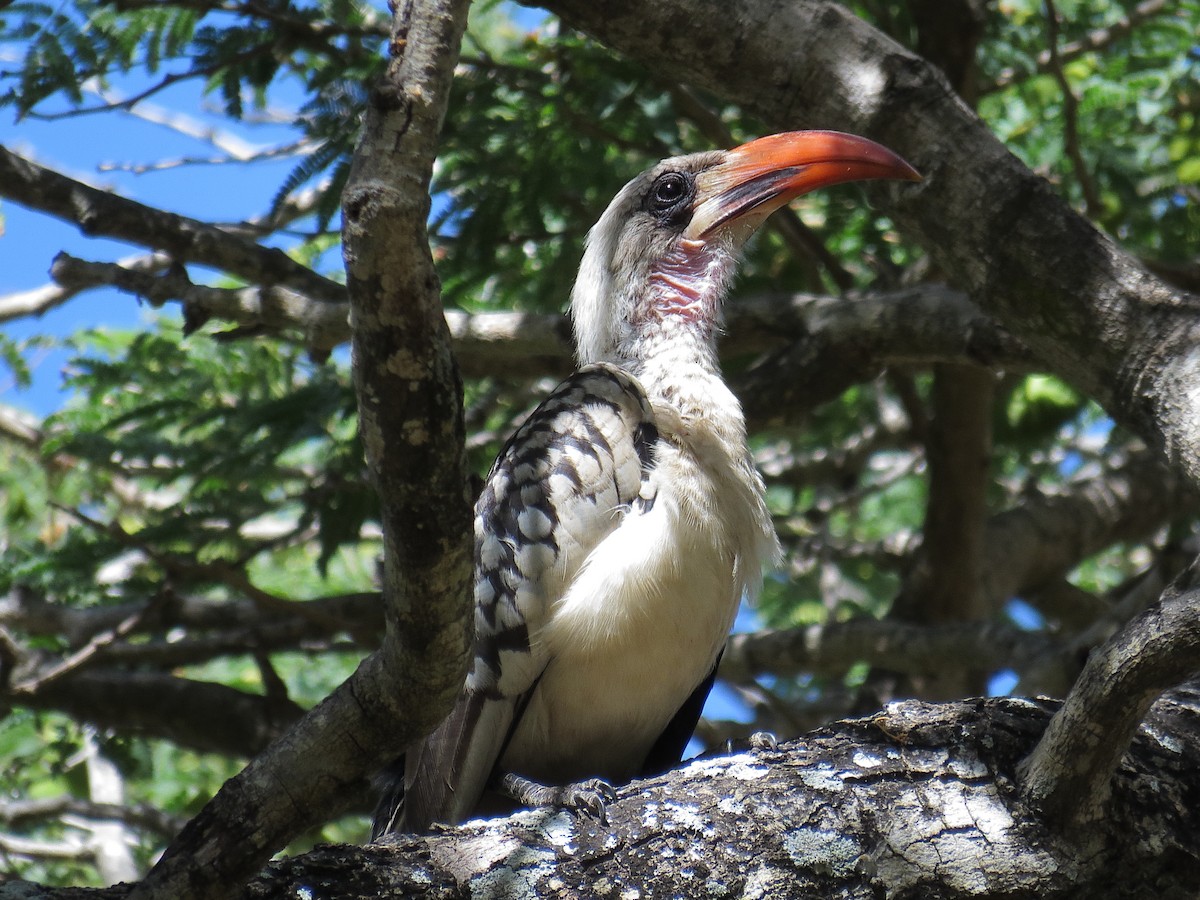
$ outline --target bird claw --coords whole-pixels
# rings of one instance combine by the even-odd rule
[[[757,750],[774,752],[778,750],[778,739],[773,733],[765,731],[756,731],[750,735],[749,742],[751,747]]]
[[[601,825],[607,826],[606,804],[617,800],[617,792],[606,780],[595,778],[581,782],[564,786],[558,789],[560,795],[557,805],[588,815],[598,820]]]
[[[560,786],[545,786],[509,772],[501,778],[498,785],[499,789],[523,805],[531,807],[555,807],[568,809],[597,819],[601,825],[607,825],[606,804],[617,800],[617,792],[607,781],[597,778]]]
[[[778,741],[774,733],[763,731],[753,732],[747,739],[738,739],[732,738],[726,741],[726,753],[731,755],[752,750],[773,752],[778,750]]]

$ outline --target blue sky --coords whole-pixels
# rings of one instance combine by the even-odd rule
[[[102,113],[49,121],[30,119],[16,121],[11,109],[0,110],[0,140],[8,148],[73,177],[117,191],[141,202],[198,218],[221,221],[238,220],[264,213],[281,182],[298,162],[296,158],[252,164],[190,165],[142,174],[105,169],[110,166],[136,166],[185,157],[207,157],[219,154],[209,143],[126,113]],[[60,249],[85,259],[111,261],[145,250],[131,245],[83,236],[74,226],[7,201],[0,201],[4,229],[0,239],[0,297],[47,285],[50,262]],[[14,320],[0,325],[5,334],[17,340],[34,334],[67,335],[82,328],[106,325],[121,328],[135,327],[150,310],[128,295],[105,289],[83,293],[42,317]],[[216,128],[256,145],[270,146],[295,140],[300,133],[290,125],[235,123],[216,112],[217,100],[203,95],[199,85],[184,83],[149,100],[153,107],[178,112],[193,122]],[[0,369],[0,402],[44,415],[62,404],[61,370],[69,355],[60,351],[34,355],[33,387],[24,391],[15,387],[11,373]],[[273,112],[293,110],[300,96],[284,83],[273,98]],[[145,82],[132,79],[115,87],[116,93],[130,94]]]

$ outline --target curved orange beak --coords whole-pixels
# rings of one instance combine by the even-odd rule
[[[797,131],[765,136],[727,151],[725,160],[697,176],[697,199],[692,218],[684,233],[685,239],[702,240],[723,227],[732,227],[740,237],[748,237],[772,212],[794,199],[814,189],[851,181],[882,179],[921,180],[920,174],[901,157],[879,144],[858,136],[832,131]]]

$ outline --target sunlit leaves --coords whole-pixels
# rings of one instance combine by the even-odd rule
[[[1190,1],[1166,5],[1161,12],[1126,33],[1117,28],[1099,50],[1077,53],[1062,65],[1078,104],[1078,124],[1082,156],[1104,204],[1100,223],[1133,251],[1166,261],[1191,260],[1200,231],[1195,201],[1182,192],[1194,169],[1181,163],[1197,148],[1196,99],[1200,94],[1200,59],[1194,47],[1200,20],[1200,4]],[[980,112],[1012,150],[1036,170],[1054,179],[1079,205],[1083,202],[1077,174],[1065,157],[1062,91],[1046,70],[1047,35],[1044,4],[1032,0],[1001,4],[989,21],[989,39],[979,59],[987,80],[1015,73],[1011,85],[981,98]],[[1060,15],[1060,50],[1114,26],[1131,14],[1131,5],[1083,0],[1071,4],[1055,3]]]
[[[43,451],[92,474],[95,494],[78,496],[74,505],[87,527],[70,529],[67,536],[43,550],[51,555],[40,569],[37,552],[26,550],[25,578],[39,571],[54,575],[56,595],[73,575],[82,584],[95,584],[94,568],[135,549],[140,556],[130,573],[143,590],[153,590],[153,581],[170,576],[174,582],[220,583],[214,565],[237,565],[301,539],[311,527],[321,548],[315,563],[323,570],[342,544],[357,544],[362,526],[374,513],[373,496],[363,482],[361,456],[353,425],[354,402],[346,374],[333,365],[317,366],[305,361],[295,349],[268,341],[223,344],[199,337],[183,342],[172,328],[129,334],[94,332],[81,338],[68,381],[80,399],[48,421]],[[118,491],[109,479],[118,471],[124,480],[138,472],[138,484]]]

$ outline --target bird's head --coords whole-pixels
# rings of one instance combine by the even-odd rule
[[[861,137],[830,131],[799,131],[766,136],[729,150],[706,152],[664,160],[626,184],[590,232],[571,302],[579,363],[636,359],[647,335],[692,334],[709,341],[719,317],[719,306],[730,284],[742,246],[770,214],[793,199],[816,188],[850,181],[887,178],[920,180],[916,171],[892,151]]]

